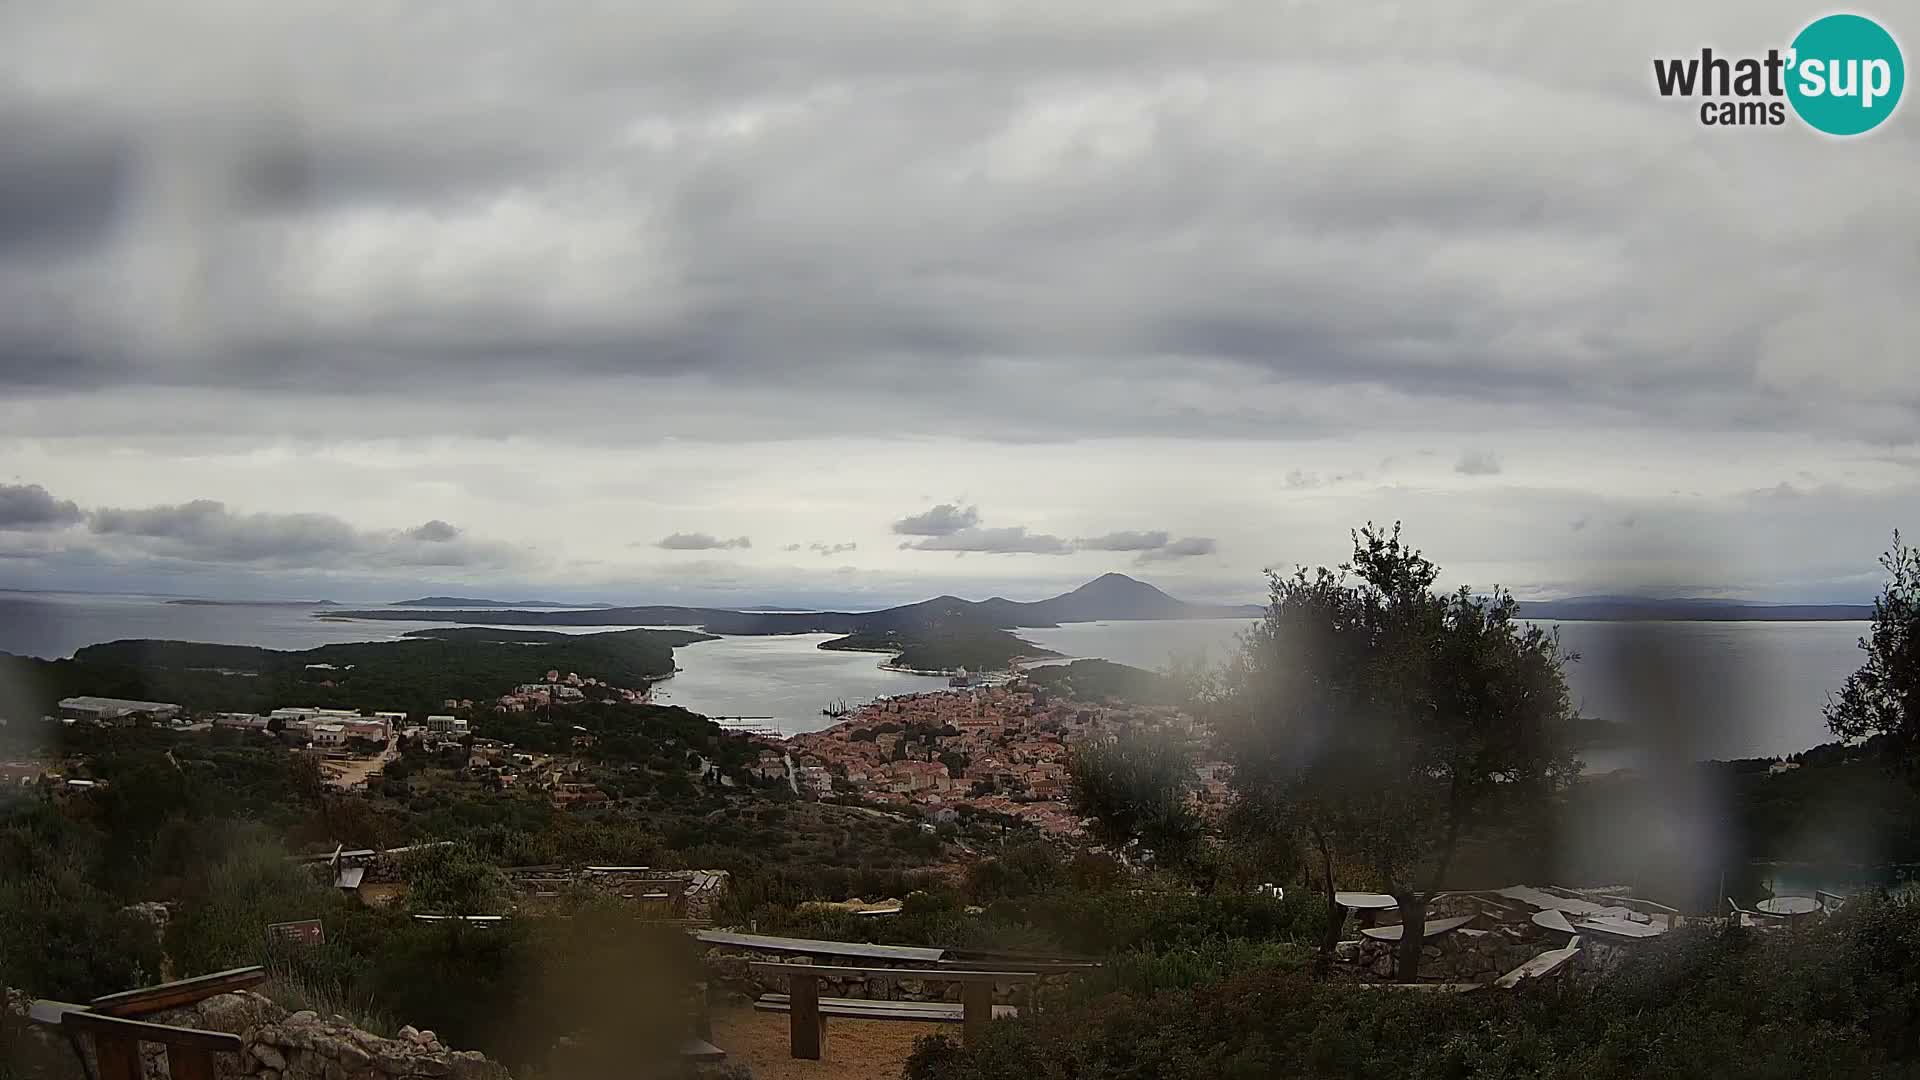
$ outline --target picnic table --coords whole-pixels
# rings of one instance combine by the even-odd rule
[[[1801,896],[1778,896],[1759,901],[1754,908],[1763,914],[1782,917],[1795,921],[1822,909],[1822,905],[1816,898]]]
[[[823,958],[855,958],[925,964],[939,963],[946,957],[944,949],[783,937],[704,929],[693,936],[704,944]]]
[[[1040,977],[1034,972],[967,970],[953,968],[919,969],[838,966],[801,963],[757,962],[750,966],[755,973],[787,976],[789,993],[763,995],[754,1003],[757,1009],[790,1014],[790,1057],[818,1061],[825,1048],[826,1017],[963,1023],[963,1040],[973,1044],[991,1020],[1017,1015],[1017,1007],[993,1003],[993,989],[997,983],[1030,982]],[[819,995],[819,980],[824,977],[889,978],[961,983],[962,1003],[894,1001],[862,998],[824,998]]]

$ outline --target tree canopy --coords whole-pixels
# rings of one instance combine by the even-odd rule
[[[1398,524],[1390,533],[1371,524],[1354,535],[1353,559],[1339,568],[1270,575],[1270,606],[1226,678],[1216,724],[1237,790],[1257,820],[1297,833],[1318,857],[1331,894],[1336,864],[1362,867],[1374,886],[1396,896],[1409,927],[1422,925],[1425,895],[1441,886],[1463,830],[1511,816],[1563,788],[1578,772],[1567,738],[1575,713],[1562,671],[1567,658],[1554,632],[1518,620],[1516,601],[1506,591],[1435,593],[1438,567],[1402,540]],[[1401,953],[1401,979],[1417,972],[1418,936]]]
[[[1892,737],[1903,756],[1911,760],[1914,748],[1920,744],[1920,549],[1904,544],[1896,531],[1892,545],[1880,561],[1890,577],[1873,605],[1873,620],[1868,635],[1860,639],[1859,646],[1867,655],[1865,663],[1847,679],[1839,696],[1828,704],[1824,712],[1831,732],[1844,739],[1855,740],[1881,735]]]
[[[1195,776],[1186,750],[1161,736],[1131,731],[1110,742],[1094,742],[1080,749],[1070,760],[1071,803],[1076,812],[1091,819],[1094,837],[1120,851],[1136,845],[1162,863],[1177,863],[1189,856],[1200,838],[1201,822],[1186,800]]]

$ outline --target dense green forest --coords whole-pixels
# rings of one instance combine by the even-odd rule
[[[155,640],[125,640],[84,647],[72,659],[51,661],[0,654],[0,684],[8,687],[8,709],[27,716],[47,714],[61,697],[87,694],[178,703],[195,710],[256,711],[290,705],[423,711],[439,708],[446,698],[492,698],[555,669],[635,689],[673,673],[673,648],[710,638],[696,632],[637,630],[590,634],[450,628],[424,631],[400,641],[337,644],[299,651]]]
[[[1025,676],[1029,683],[1050,693],[1075,700],[1090,702],[1112,701],[1145,705],[1174,705],[1180,702],[1181,688],[1167,675],[1100,659],[1083,659],[1064,664],[1047,664],[1026,669]]]
[[[982,625],[958,622],[906,630],[864,631],[821,643],[821,649],[891,653],[890,665],[917,671],[953,672],[963,668],[972,672],[1005,670],[1015,658],[1049,657],[1059,655],[1022,639],[1010,631]]]

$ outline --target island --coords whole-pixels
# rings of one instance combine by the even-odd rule
[[[576,672],[605,686],[614,698],[624,689],[633,700],[643,700],[649,685],[674,673],[673,648],[712,637],[692,631],[629,630],[587,634],[450,627],[416,631],[396,641],[333,644],[299,651],[166,640],[121,640],[81,648],[71,659],[51,661],[0,653],[0,683],[23,688],[24,704],[45,714],[62,698],[82,695],[181,703],[194,710],[259,711],[292,701],[328,707],[439,710],[448,702],[493,699],[543,678],[547,671]]]

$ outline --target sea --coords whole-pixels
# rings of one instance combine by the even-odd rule
[[[1821,709],[1861,661],[1856,644],[1865,622],[1573,622],[1558,624],[1563,646],[1580,658],[1568,667],[1570,688],[1584,716],[1637,722],[1660,737],[1659,753],[1721,759],[1786,755],[1829,740]],[[88,644],[128,638],[176,639],[297,650],[330,643],[397,639],[408,631],[445,625],[405,620],[356,622],[315,617],[326,609],[294,604],[205,605],[176,603],[164,596],[0,591],[0,651],[49,658],[67,657]],[[878,698],[944,688],[945,679],[886,671],[880,654],[827,651],[816,647],[831,634],[723,638],[676,649],[677,675],[656,687],[655,699],[710,716],[750,718],[792,735],[832,724],[830,713]],[[1173,620],[1149,622],[1093,622],[1018,631],[1026,639],[1071,658],[1097,657],[1151,669],[1163,669],[1178,656],[1219,663],[1235,650],[1249,620]],[[1631,767],[1644,747],[1590,749],[1589,768]],[[624,627],[549,627],[564,632],[591,633]]]

